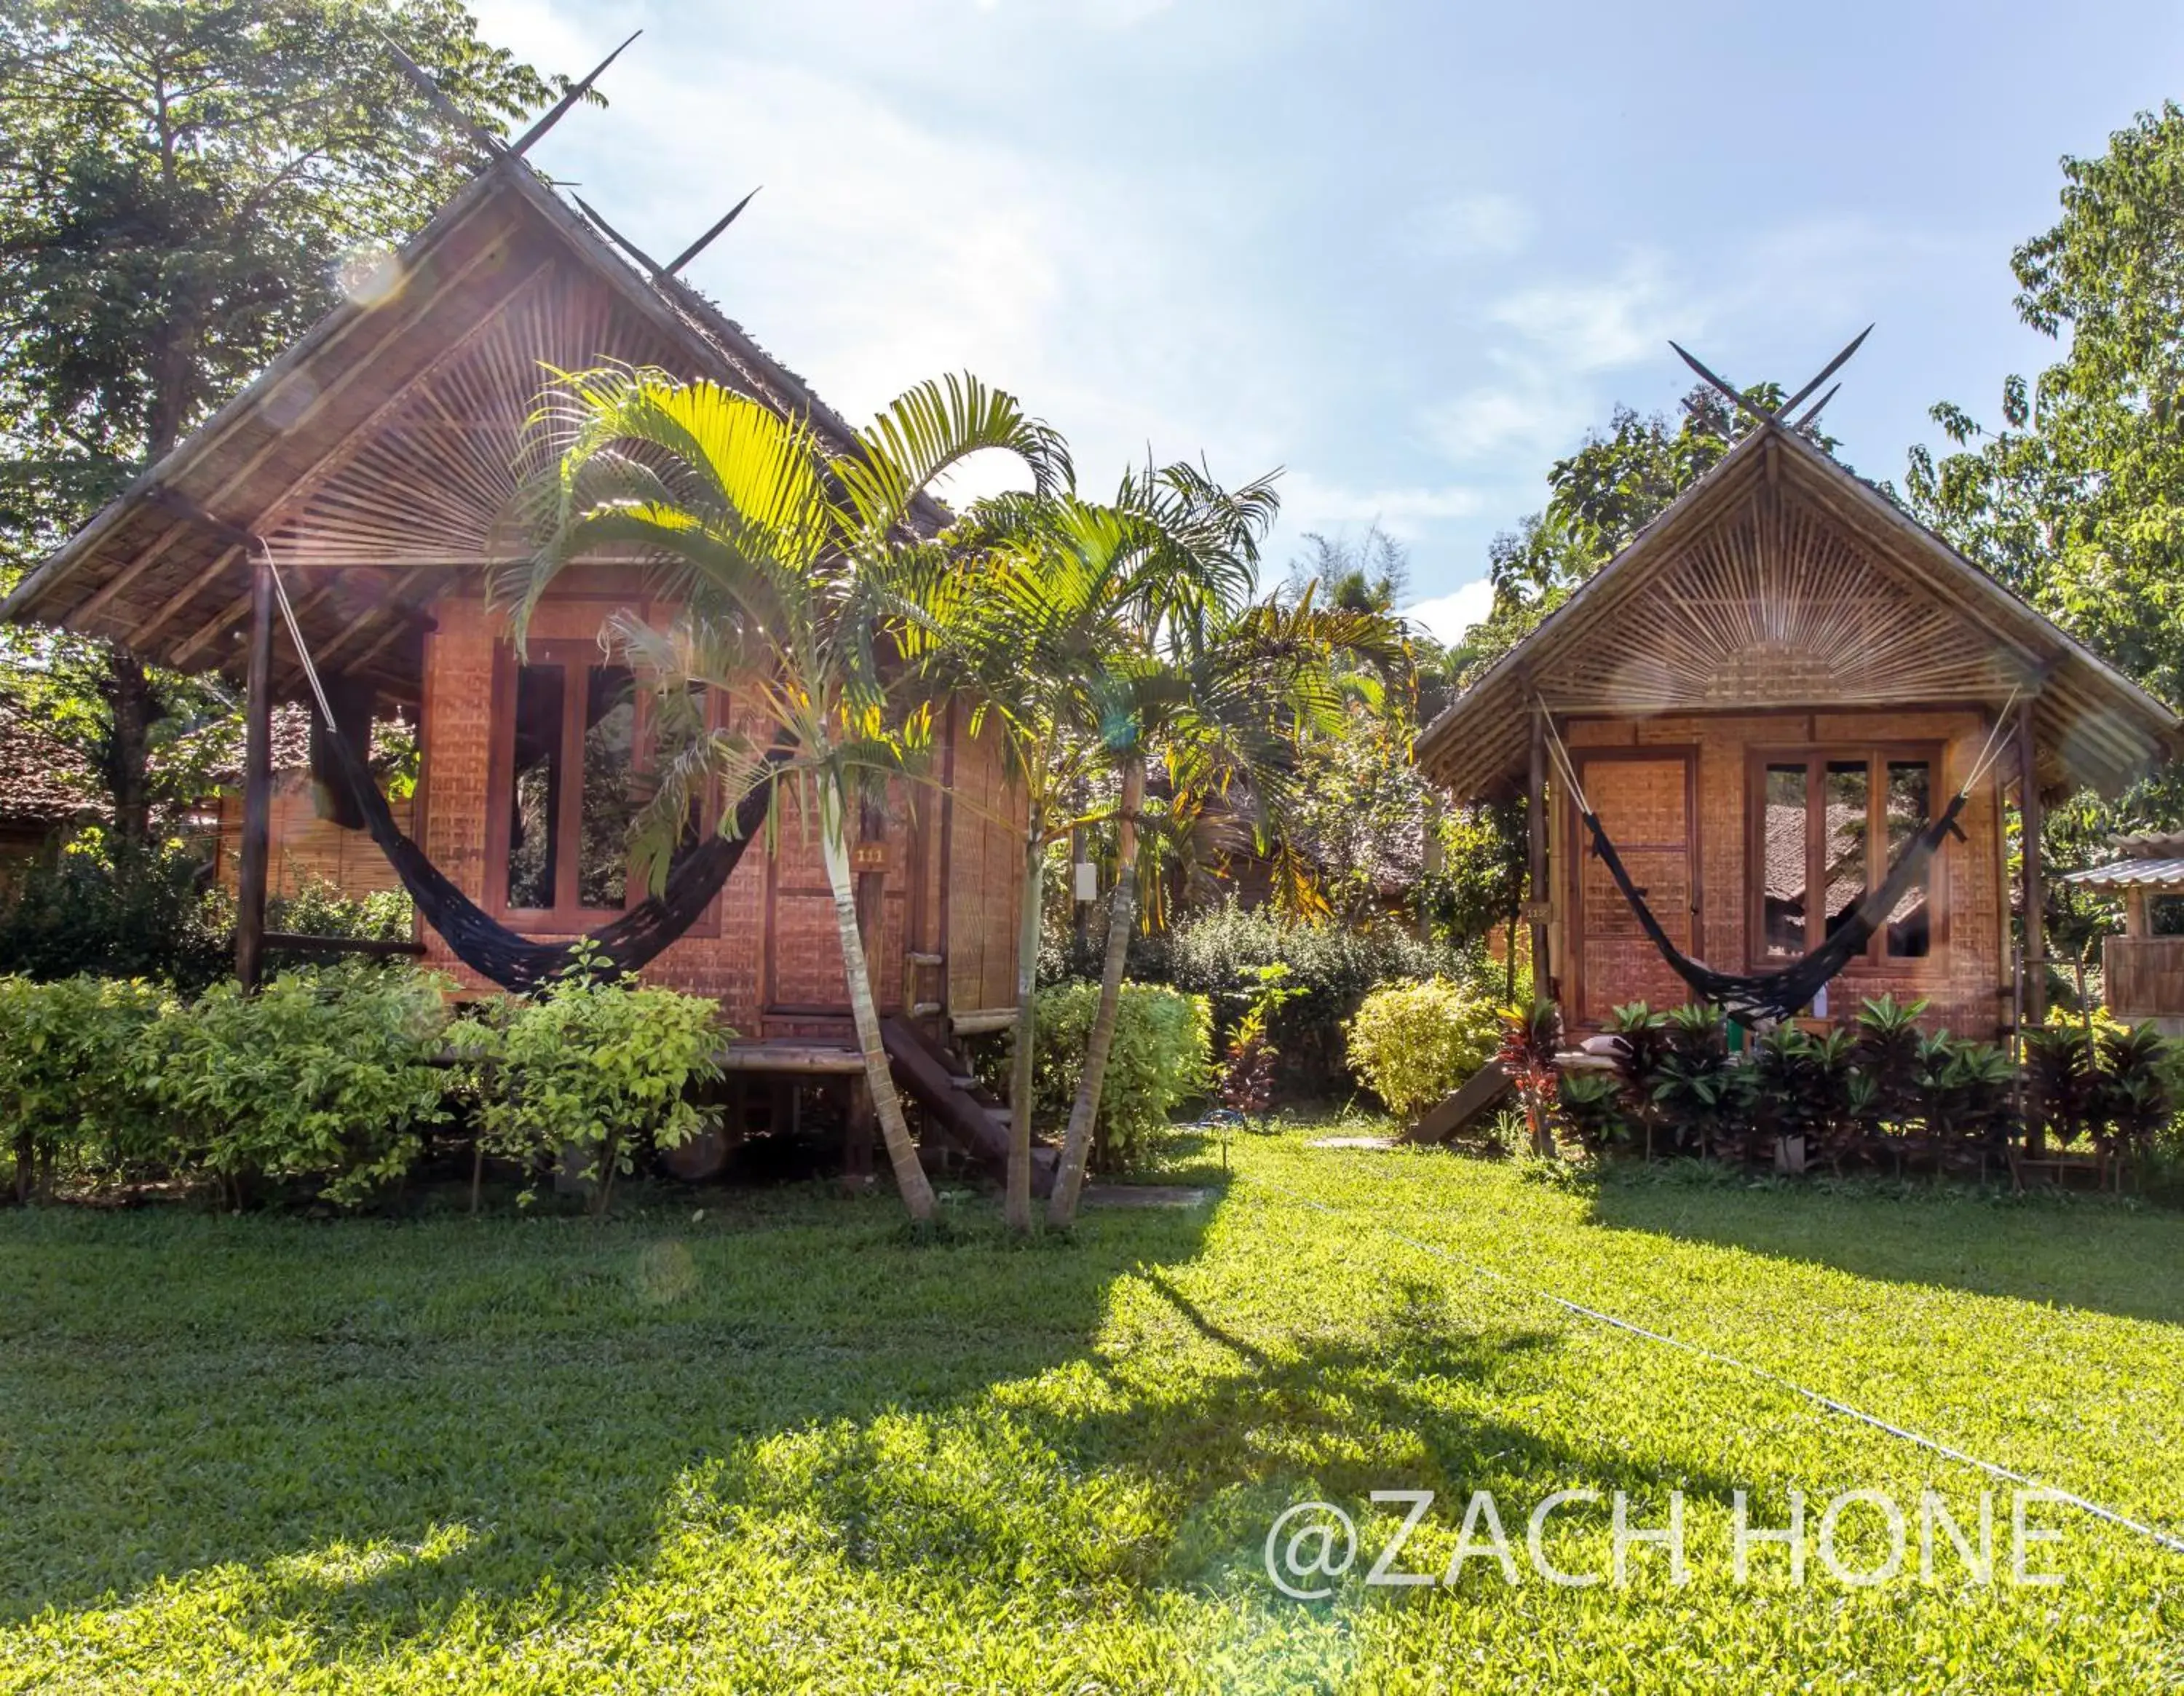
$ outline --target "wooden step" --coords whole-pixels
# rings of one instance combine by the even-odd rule
[[[1513,1082],[1498,1060],[1490,1060],[1455,1092],[1429,1110],[1403,1135],[1403,1141],[1423,1143],[1440,1143],[1465,1129],[1501,1104],[1513,1090]]]

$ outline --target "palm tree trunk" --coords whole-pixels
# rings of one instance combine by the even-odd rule
[[[867,1083],[898,1185],[913,1220],[929,1221],[936,1209],[933,1194],[910,1135],[885,1053],[857,915],[841,803],[831,796],[822,826],[822,852],[835,910],[852,1016]]]
[[[1049,1223],[1066,1226],[1073,1220],[1090,1148],[1106,1065],[1117,1024],[1129,935],[1134,921],[1138,847],[1137,819],[1145,789],[1145,769],[1142,756],[1133,756],[1124,766],[1118,822],[1117,880],[1112,900],[1100,998],[1048,1209]]]
[[[1010,1093],[1011,1117],[1005,1211],[1007,1227],[1020,1233],[1029,1233],[1033,1226],[1031,1182],[1031,1125],[1035,1055],[1035,1002],[1038,957],[1043,916],[1044,847],[1034,827],[1027,838],[1017,959],[1017,1008]]]

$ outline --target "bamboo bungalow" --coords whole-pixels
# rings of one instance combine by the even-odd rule
[[[1537,979],[1577,1031],[1598,1030],[1615,1005],[1641,999],[1659,1009],[1696,998],[1660,943],[1722,974],[1780,974],[1840,937],[1858,943],[1808,1011],[1841,1018],[1882,992],[1927,999],[1929,1024],[1988,1037],[2011,1024],[2021,996],[2037,1017],[2044,981],[2038,820],[2042,801],[2086,783],[2112,794],[2173,750],[2180,722],[2170,712],[1774,415],[1750,408],[1757,425],[1722,461],[1435,720],[1417,745],[1421,768],[1460,800],[1529,794],[1532,902],[1528,915]],[[1901,846],[1925,832],[1970,780],[1953,826],[1886,914],[1871,905]],[[2017,904],[2031,917],[2022,975],[2013,948],[2004,810],[2014,800],[2027,826]],[[1625,893],[1581,817],[1577,797],[1587,800],[1639,900]],[[1872,931],[1843,929],[1864,907]]]
[[[421,765],[407,832],[457,898],[522,937],[567,941],[643,906],[618,826],[631,815],[649,753],[645,703],[597,640],[610,611],[648,605],[641,578],[608,562],[572,571],[538,609],[523,658],[487,591],[491,570],[525,557],[521,530],[510,520],[526,426],[548,371],[617,361],[722,382],[848,444],[849,428],[801,382],[701,297],[563,200],[519,158],[498,157],[401,252],[360,275],[331,314],[40,567],[5,604],[3,615],[122,641],[154,664],[187,671],[216,668],[248,686],[249,720],[238,969],[255,972],[267,876],[272,704],[306,698],[304,670],[276,615],[270,556],[338,716],[353,723],[397,705],[418,725]],[[1011,1001],[1019,848],[993,815],[1007,808],[995,748],[954,714],[938,757],[950,786],[977,805],[898,794],[865,815],[854,853],[875,988],[894,1041],[932,1043],[1006,1022]],[[811,1074],[856,1070],[835,922],[816,837],[789,817],[772,852],[753,848],[647,970],[653,980],[716,998],[739,1037],[731,1065]],[[429,928],[419,935],[426,960],[478,989],[488,984]],[[975,1137],[991,1119],[952,1097],[930,1108]],[[952,1070],[926,1054],[909,1062],[944,1097]],[[733,702],[708,704],[723,724]]]
[[[2170,1036],[2184,1036],[2184,832],[2148,831],[2117,835],[2109,844],[2116,859],[2066,874],[2058,881],[2120,898],[2124,904],[2124,931],[2103,938],[2102,959],[2103,997],[2111,1014],[2132,1024],[2150,1019]]]

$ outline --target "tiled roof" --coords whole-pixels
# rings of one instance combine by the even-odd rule
[[[2174,856],[2128,858],[2059,875],[2054,881],[2097,891],[2134,887],[2160,888],[2184,888],[2184,857]]]
[[[78,816],[101,814],[104,809],[98,780],[81,754],[37,725],[17,703],[0,697],[0,820],[15,823],[57,824]]]

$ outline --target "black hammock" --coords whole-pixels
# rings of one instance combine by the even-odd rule
[[[321,710],[314,716],[371,838],[383,854],[424,918],[463,962],[510,992],[533,991],[570,967],[579,944],[588,946],[604,976],[636,972],[682,934],[725,885],[751,839],[764,825],[772,786],[771,776],[755,784],[737,805],[733,836],[715,833],[677,859],[660,894],[648,898],[618,919],[581,937],[553,943],[532,941],[500,925],[457,887],[398,827],[369,769],[336,725]],[[787,756],[774,753],[768,760],[776,765]]]
[[[1716,971],[1680,952],[1646,904],[1595,813],[1581,811],[1596,852],[1627,900],[1642,929],[1664,959],[1702,998],[1747,1021],[1790,1018],[1812,1002],[1818,993],[1866,945],[1921,875],[1945,836],[1958,833],[1957,820],[1968,798],[1969,785],[1953,798],[1943,812],[1904,845],[1886,877],[1814,950],[1791,965],[1774,972],[1741,976]]]

